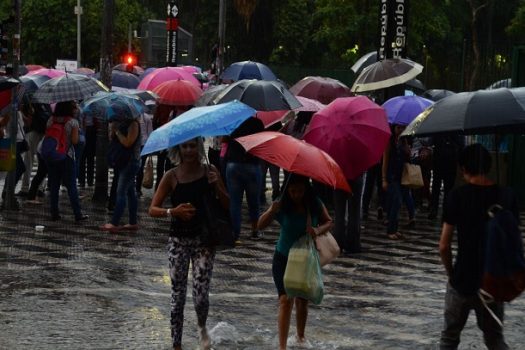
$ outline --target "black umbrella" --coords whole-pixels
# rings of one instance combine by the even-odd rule
[[[3,76],[0,76],[0,91],[1,91],[12,88],[20,83],[21,82],[17,80],[12,78],[8,78]]]
[[[427,90],[424,84],[419,80],[414,78],[406,82],[405,84],[407,87],[407,88],[421,92],[423,92],[426,90]]]
[[[519,133],[525,132],[525,88],[516,88],[512,89],[503,88],[492,90],[481,90],[474,92],[465,92],[452,95],[440,100],[419,115],[410,123],[401,136],[425,136],[450,133],[469,134]]]
[[[509,88],[512,87],[512,80],[511,78],[507,78],[507,79],[500,80],[495,82],[486,88],[487,89],[495,89],[505,87]]]
[[[219,85],[213,85],[206,89],[196,102],[194,106],[198,107],[206,106],[214,103],[211,102],[225,89],[230,85],[226,84],[221,84]]]
[[[241,80],[232,84],[219,93],[212,103],[216,104],[228,102],[236,99],[259,111],[289,110],[301,107],[302,105],[292,93],[281,83],[277,81],[253,80]]]
[[[455,92],[449,90],[443,89],[429,89],[423,93],[423,97],[427,98],[433,101],[438,101],[449,96],[456,94]]]
[[[423,66],[408,59],[384,59],[386,60],[379,61],[369,66],[362,71],[355,81],[351,90],[354,92],[361,92],[377,90],[387,88],[396,85],[405,83],[415,77],[422,72]]]

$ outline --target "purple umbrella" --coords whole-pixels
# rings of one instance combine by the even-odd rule
[[[407,125],[418,115],[428,107],[433,104],[433,101],[415,95],[413,96],[400,96],[394,97],[386,101],[382,106],[387,112],[388,121],[390,124]]]

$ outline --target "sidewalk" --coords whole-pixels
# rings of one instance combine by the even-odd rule
[[[48,204],[30,206],[23,204],[19,212],[0,211],[0,349],[170,349],[169,316],[170,288],[165,247],[168,234],[168,222],[164,219],[153,219],[145,214],[153,193],[147,190],[139,202],[141,229],[136,233],[111,234],[99,231],[96,227],[110,219],[104,207],[97,207],[87,198],[82,201],[83,209],[91,218],[81,225],[75,224],[65,193],[61,194],[62,221],[49,222]],[[339,258],[324,270],[325,298],[320,306],[311,306],[307,326],[307,336],[313,349],[436,349],[443,320],[442,312],[446,279],[438,255],[439,225],[429,222],[421,213],[415,230],[405,230],[405,240],[396,242],[386,239],[383,226],[373,218],[369,219],[362,235],[363,253]],[[246,233],[241,236],[243,243],[240,247],[217,254],[210,299],[209,327],[215,349],[276,349],[277,333],[276,325],[277,297],[271,274],[271,261],[279,227],[271,226],[261,241],[252,241]],[[507,340],[511,348],[522,348],[525,319],[525,299],[521,297],[507,307],[505,324]],[[196,325],[190,286],[186,305],[183,341],[185,349],[196,349]],[[481,335],[472,313],[462,337],[461,349],[484,349]],[[44,233],[35,233],[34,225],[45,225]],[[295,333],[293,319],[290,335]],[[245,223],[244,233],[250,229]]]

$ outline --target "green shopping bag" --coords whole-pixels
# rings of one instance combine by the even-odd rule
[[[11,171],[15,169],[16,163],[16,145],[11,145],[11,138],[0,138],[0,171]]]
[[[317,305],[323,300],[324,288],[321,269],[318,252],[316,248],[313,240],[309,235],[305,235],[296,241],[290,250],[284,276],[284,284],[286,293],[288,297],[300,297],[308,300]]]

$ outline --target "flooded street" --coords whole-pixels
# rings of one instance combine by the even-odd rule
[[[166,220],[155,220],[143,214],[139,221],[141,228],[137,233],[108,234],[96,228],[109,219],[104,209],[97,208],[86,198],[82,204],[91,219],[82,226],[75,223],[65,201],[61,203],[65,218],[59,222],[48,221],[47,204],[23,208],[20,212],[0,212],[0,349],[170,349],[169,315],[170,305],[170,286],[166,248],[168,225]],[[406,240],[394,242],[385,238],[383,226],[373,218],[366,222],[363,234],[363,253],[340,258],[324,269],[325,297],[320,306],[310,306],[306,333],[309,349],[436,349],[443,321],[442,312],[446,280],[437,252],[439,229],[436,223],[428,222],[423,213],[418,216],[417,228],[406,232]],[[236,249],[218,253],[212,281],[208,324],[214,349],[277,349],[277,297],[271,274],[271,262],[278,226],[271,226],[262,240],[254,241],[244,235],[242,245]],[[525,303],[523,295],[506,308],[505,332],[508,342],[512,349],[525,349],[521,336],[525,323]],[[196,319],[189,287],[185,313],[183,349],[197,349]],[[472,313],[462,336],[461,349],[483,349],[482,337]],[[151,193],[141,200],[140,213],[145,213]],[[296,323],[292,320],[290,338],[292,350]],[[45,225],[44,233],[35,232],[34,225]]]

